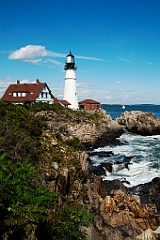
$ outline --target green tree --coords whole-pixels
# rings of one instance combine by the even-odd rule
[[[47,108],[50,110],[60,111],[60,105],[54,107],[42,104],[38,104],[33,106],[28,106],[14,105],[8,102],[0,101],[0,215],[0,231],[2,235],[0,239],[11,240],[37,240],[35,239],[41,240],[45,239],[50,240],[70,240],[85,239],[85,234],[80,230],[80,226],[87,226],[93,216],[86,214],[86,209],[76,204],[70,204],[69,199],[67,205],[67,195],[66,198],[66,202],[61,205],[61,193],[54,192],[50,192],[50,190],[42,185],[42,178],[41,174],[42,164],[41,160],[44,155],[45,148],[41,142],[41,136],[43,129],[47,128],[46,124],[43,120],[39,120],[34,116],[35,112]],[[71,148],[79,150],[80,145],[79,141],[74,139],[67,143]]]
[[[70,206],[69,205],[61,208],[59,206],[59,193],[51,192],[40,184],[38,182],[36,169],[30,164],[23,162],[14,163],[6,159],[5,154],[0,156],[0,179],[1,199],[0,206],[2,215],[1,220],[1,231],[3,235],[3,239],[14,239],[18,240],[27,239],[44,239],[44,236],[46,239],[59,240],[57,239],[68,240],[86,239],[84,233],[80,230],[80,226],[88,226],[89,221],[94,217],[92,216],[88,216],[85,209],[74,205]]]

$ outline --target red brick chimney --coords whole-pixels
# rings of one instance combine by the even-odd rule
[[[17,84],[19,85],[20,84],[20,80],[17,80]]]
[[[39,79],[36,79],[36,83],[39,84],[40,83]]]

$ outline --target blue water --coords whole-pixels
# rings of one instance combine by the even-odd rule
[[[145,112],[151,112],[158,118],[160,118],[160,105],[146,104],[129,105],[125,105],[125,109],[122,109],[122,105],[111,105],[103,104],[102,103],[101,108],[105,110],[107,114],[111,115],[112,119],[119,117],[120,117],[121,114],[125,111],[130,111],[137,110]]]
[[[113,173],[106,172],[106,176],[101,176],[105,179],[111,180],[114,179],[124,179],[130,183],[129,186],[133,186],[151,181],[155,177],[160,177],[160,135],[148,136],[142,136],[134,134],[128,132],[124,132],[118,140],[120,144],[116,145],[111,145],[96,149],[93,151],[111,151],[115,154],[110,157],[104,157],[104,158],[96,156],[91,157],[91,159],[95,165],[99,165],[103,162],[111,162],[113,165]],[[124,110],[121,105],[101,105],[101,108],[105,110],[107,114],[110,114],[113,119],[120,116],[124,111],[139,110],[145,112],[151,112],[158,118],[160,118],[160,105],[145,105],[126,105]],[[122,159],[125,157],[123,156],[132,158],[130,164],[128,168],[125,167],[124,163],[120,164],[117,164],[116,159]]]

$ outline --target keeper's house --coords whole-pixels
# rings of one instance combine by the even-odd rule
[[[46,83],[42,83],[37,79],[35,83],[20,83],[20,81],[18,79],[16,84],[10,84],[6,91],[5,92],[2,98],[2,100],[10,101],[10,102],[19,104],[27,102],[32,102],[30,103],[37,102],[45,102],[50,104],[54,103],[54,97],[51,92],[51,91]]]
[[[100,102],[96,101],[92,99],[86,99],[84,100],[79,102],[79,109],[82,110],[94,112],[96,112],[100,110]]]

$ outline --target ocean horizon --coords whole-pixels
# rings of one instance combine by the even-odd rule
[[[121,116],[122,113],[126,111],[137,111],[150,112],[154,114],[156,118],[160,118],[160,105],[158,104],[130,104],[126,105],[120,104],[101,104],[101,109],[105,110],[107,114],[108,114],[114,119]]]
[[[126,131],[126,132],[121,135],[118,139],[119,144],[114,145],[114,144],[109,145],[93,150],[100,152],[102,151],[113,152],[113,155],[110,157],[101,157],[95,156],[91,157],[91,161],[92,160],[96,166],[104,162],[104,163],[109,162],[113,164],[113,172],[111,173],[106,172],[106,176],[102,176],[103,179],[111,180],[116,179],[122,180],[126,180],[130,184],[127,186],[135,186],[139,184],[143,184],[149,182],[155,177],[160,177],[160,135],[146,136],[142,136],[135,134],[130,133]],[[116,104],[101,104],[101,108],[105,110],[107,114],[108,114],[114,119],[121,116],[122,112],[129,111],[137,110],[145,112],[150,112],[154,114],[156,118],[160,118],[160,105],[152,104],[132,104],[128,105]],[[125,166],[125,162],[129,157],[131,160],[127,169]]]

